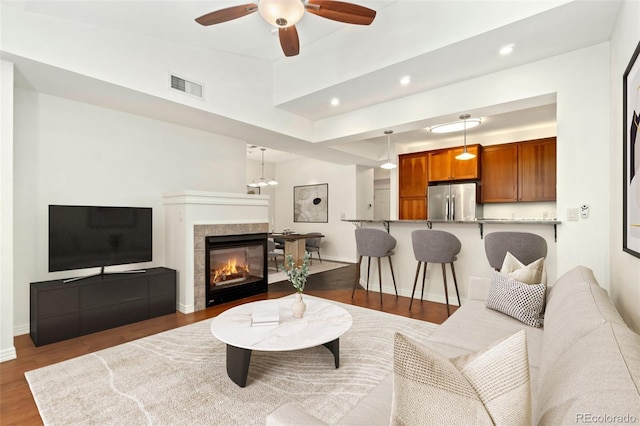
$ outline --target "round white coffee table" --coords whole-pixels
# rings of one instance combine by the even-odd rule
[[[226,311],[214,318],[211,324],[211,332],[218,339],[227,345],[226,362],[228,376],[241,387],[245,388],[252,351],[282,351],[299,350],[322,345],[328,348],[334,356],[335,368],[339,368],[339,338],[352,326],[352,317],[349,312],[335,304],[310,296],[303,296],[307,307],[303,318],[297,319],[293,317],[291,305],[295,299],[292,295],[283,298],[253,302],[237,306]],[[279,316],[279,324],[268,326],[252,326],[252,312],[270,310],[278,310]]]

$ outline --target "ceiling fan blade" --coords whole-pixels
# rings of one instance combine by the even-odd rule
[[[232,7],[231,7],[211,12],[195,19],[200,24],[206,26],[217,24],[242,17],[252,13],[258,10],[257,4],[251,3]]]
[[[373,21],[376,15],[376,11],[365,7],[350,3],[331,0],[309,0],[306,6],[306,10],[311,13],[328,19],[351,24],[364,25],[370,25]]]
[[[279,37],[281,46],[284,53],[287,57],[295,56],[299,54],[299,39],[296,27],[295,25],[288,27],[279,29]]]

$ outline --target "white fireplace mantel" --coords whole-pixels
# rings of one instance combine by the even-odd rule
[[[234,193],[227,193],[187,190],[163,194],[164,214],[165,266],[177,270],[178,289],[177,300],[177,309],[185,314],[196,311],[195,277],[201,272],[196,270],[202,263],[196,254],[200,252],[195,236],[194,228],[205,229],[201,225],[227,225],[209,228],[220,234],[230,235],[235,233],[268,232],[268,218],[269,196]]]

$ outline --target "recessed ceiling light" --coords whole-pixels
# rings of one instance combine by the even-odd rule
[[[461,131],[465,129],[465,122],[463,120],[455,122],[442,124],[432,126],[429,130],[433,133],[447,133],[452,132]],[[476,118],[472,119],[466,119],[466,130],[477,126],[481,124],[481,120]]]
[[[504,55],[503,56],[511,54],[513,52],[514,48],[515,45],[513,43],[503,46],[499,51],[500,55]]]
[[[411,81],[411,76],[409,75],[405,75],[407,76],[403,76],[400,80],[400,84],[404,86],[409,85]]]
[[[339,98],[332,98],[330,102],[332,106],[337,106],[341,103],[340,102]]]

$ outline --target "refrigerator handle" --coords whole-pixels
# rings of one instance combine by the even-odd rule
[[[455,210],[456,212],[455,203],[455,195],[452,195],[451,198],[451,209],[450,207],[451,215],[450,220],[454,221],[455,219]]]
[[[449,195],[446,196],[446,202],[444,203],[445,213],[444,211],[444,216],[445,220],[449,220],[450,208],[450,204]]]

